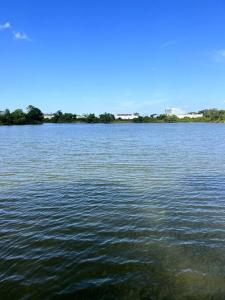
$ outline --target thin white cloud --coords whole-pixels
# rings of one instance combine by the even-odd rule
[[[26,40],[30,41],[30,39],[27,35],[26,33],[22,32],[13,32],[13,36],[15,40]]]
[[[217,50],[214,54],[214,60],[219,63],[224,62],[225,62],[225,49],[219,49],[221,50]]]
[[[4,30],[12,28],[11,27],[11,26],[10,22],[7,22],[3,24],[0,24],[0,31]]]
[[[14,40],[22,40],[31,41],[31,40],[26,33],[19,31],[13,30],[11,23],[7,21],[7,22],[3,23],[5,24],[0,24],[0,31],[9,30],[9,33],[10,31],[12,35]]]
[[[174,40],[171,40],[167,41],[161,44],[161,48],[167,48],[176,44],[176,41]]]

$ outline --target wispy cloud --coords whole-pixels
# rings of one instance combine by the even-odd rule
[[[176,40],[171,40],[167,41],[161,44],[161,48],[167,48],[176,44],[177,43]]]
[[[14,30],[13,35],[14,39],[17,40],[26,40],[30,41],[30,39],[27,35],[26,33],[22,32],[15,32]]]
[[[0,31],[4,30],[12,28],[11,27],[11,26],[10,22],[7,22],[3,24],[0,24]]]
[[[224,62],[225,64],[225,49],[219,49],[221,50],[217,50],[214,54],[214,60],[219,63]]]
[[[15,30],[15,27],[14,29],[10,22],[5,22],[4,24],[0,24],[0,31],[6,30],[8,29],[11,33],[13,37],[14,40],[18,40],[31,41],[31,40],[28,35],[24,32],[19,31]]]

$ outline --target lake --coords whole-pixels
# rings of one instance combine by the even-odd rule
[[[186,123],[174,124],[113,124],[109,125],[53,124],[38,126],[0,126],[0,299],[127,299],[131,300],[146,299],[192,299],[225,299],[225,124]]]

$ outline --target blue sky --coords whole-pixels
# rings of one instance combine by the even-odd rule
[[[45,112],[54,112],[59,109],[70,112],[79,113],[123,112],[160,113],[167,107],[176,106],[188,111],[194,111],[210,107],[225,108],[225,0],[135,0],[58,0],[18,1],[8,0],[0,3],[0,109],[26,108],[30,104],[38,106]]]

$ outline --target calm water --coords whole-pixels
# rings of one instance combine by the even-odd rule
[[[126,125],[57,125],[0,127],[0,299],[127,299],[131,300],[146,299],[225,299],[225,124],[128,124]]]

